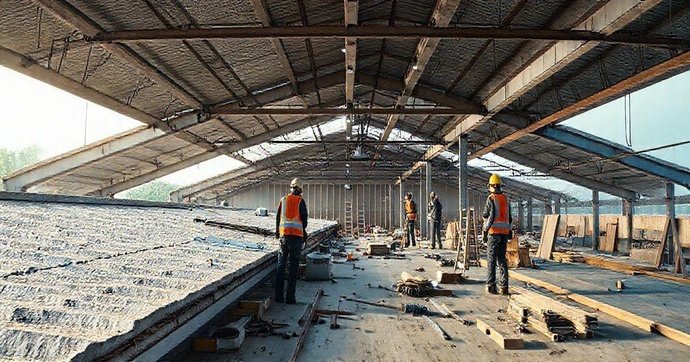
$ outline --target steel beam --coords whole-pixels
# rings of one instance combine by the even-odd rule
[[[438,108],[427,107],[407,108],[319,108],[286,108],[265,107],[261,108],[240,108],[217,110],[212,113],[214,115],[307,115],[346,115],[350,114],[363,115],[417,115],[444,115],[473,114],[477,110],[473,107],[464,109]]]
[[[533,207],[534,207],[533,203],[533,199],[534,198],[530,197],[527,200],[527,231],[533,231]]]
[[[351,105],[354,100],[354,91],[356,67],[357,41],[357,37],[346,37],[344,41],[345,57],[345,70],[346,74],[345,81],[345,88],[346,104]],[[359,4],[357,0],[344,0],[344,18],[345,29],[356,28],[358,24],[358,6]]]
[[[216,152],[208,152],[202,153],[172,164],[162,166],[153,171],[144,173],[103,188],[90,193],[89,196],[108,196],[146,183],[175,172],[219,156],[223,152],[235,152],[245,148],[251,147],[288,133],[307,128],[314,123],[308,117],[273,130],[259,134],[240,142],[228,144],[218,148]],[[326,120],[319,120],[319,123],[324,123]]]
[[[504,108],[548,78],[594,48],[599,43],[593,42],[571,41],[562,41],[555,44],[534,60],[519,73],[513,77],[505,80],[504,85],[493,91],[483,102],[489,113],[485,116],[474,115],[457,117],[449,122],[444,129],[444,141],[456,141],[460,134],[466,133],[474,129],[480,124],[489,120]],[[612,0],[578,25],[572,30],[586,30],[595,32],[605,35],[609,35],[631,23],[648,10],[657,5],[661,0]],[[540,128],[548,124],[564,120],[602,103],[610,100],[616,96],[612,93],[620,95],[621,89],[616,89],[616,85],[605,90],[534,123],[515,133],[494,143],[471,155],[472,158],[479,157]],[[448,148],[440,146],[430,149],[427,153],[426,159],[433,159]],[[649,69],[630,78],[645,78],[639,75],[645,72],[648,76],[652,73]],[[629,85],[624,81],[618,84],[623,86],[623,91],[628,90]],[[648,78],[644,82],[651,82]]]
[[[168,76],[156,68],[130,48],[124,45],[115,43],[103,43],[101,46],[118,57],[179,99],[195,109],[203,109],[203,103],[179,85]],[[105,32],[105,29],[96,23],[75,7],[66,1],[60,0],[33,0],[45,10],[51,13],[70,27],[82,33],[87,37],[94,37]]]
[[[665,200],[666,212],[666,217],[672,221],[670,222],[676,222],[675,197],[675,185],[670,182],[665,183],[666,196]],[[665,241],[668,248],[668,264],[672,263],[675,259],[675,253],[677,252],[675,249],[675,244],[673,241],[673,235],[669,235]],[[668,234],[671,234],[670,230]]]
[[[405,75],[404,86],[400,94],[396,99],[395,108],[401,108],[406,106],[408,99],[412,94],[424,70],[440,41],[438,38],[422,38],[418,43],[412,62],[409,65]],[[459,5],[462,0],[437,0],[436,5],[430,20],[431,27],[445,27],[449,24]],[[387,124],[381,137],[382,142],[386,142],[399,119],[399,114],[390,114],[387,121]],[[374,157],[375,162],[382,145],[376,147],[376,152]]]
[[[439,11],[430,23],[438,25],[420,26],[385,26],[375,25],[357,26],[356,22],[347,22],[345,27],[324,25],[320,26],[227,27],[210,28],[150,29],[122,30],[99,33],[87,40],[97,43],[124,43],[226,39],[327,39],[331,38],[396,39],[477,39],[535,41],[564,41],[672,47],[685,47],[690,45],[690,39],[659,36],[638,36],[631,34],[613,34],[613,31],[606,33],[596,27],[597,23],[584,24],[577,28],[570,30],[527,28],[500,28],[480,26],[465,26],[449,27],[448,24],[460,1],[440,1]],[[350,2],[358,2],[351,0],[345,0],[345,7]],[[604,16],[612,14],[610,8]]]

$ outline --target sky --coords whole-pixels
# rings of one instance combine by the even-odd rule
[[[61,90],[0,66],[0,107],[3,111],[0,115],[0,148],[18,150],[36,144],[42,148],[42,159],[52,157],[81,146],[141,125],[141,123]],[[632,148],[638,150],[689,140],[690,139],[690,73],[689,71],[629,95]],[[621,144],[626,144],[625,129],[625,101],[621,98],[561,123]],[[165,181],[184,186],[242,166],[242,163],[225,155],[161,178]],[[592,195],[588,190],[563,181],[536,177],[524,180],[556,190],[567,192],[583,201]],[[690,144],[649,153],[659,158],[685,166],[690,168]],[[342,128],[344,123],[340,118],[321,128],[326,135]],[[259,146],[244,152],[248,159],[259,159],[267,154]],[[309,139],[311,131],[295,133],[302,139]],[[487,158],[500,163],[509,162],[491,154]],[[687,190],[677,187],[677,194],[686,194]],[[489,165],[481,160],[474,160],[475,165]],[[40,106],[36,105],[36,98],[41,100]]]

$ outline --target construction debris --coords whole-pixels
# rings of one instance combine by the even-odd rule
[[[476,319],[477,327],[481,331],[495,341],[501,348],[511,350],[524,349],[524,343],[523,339],[519,338],[506,338],[500,333],[480,319]]]
[[[431,298],[427,299],[444,317],[448,318],[452,318],[460,322],[464,325],[470,325],[469,321],[461,318],[457,314],[450,310],[450,309],[447,305],[443,304],[439,305],[436,301]]]
[[[427,322],[437,331],[438,331],[444,340],[451,340],[451,338],[449,334],[444,330],[443,330],[437,322],[433,321],[430,317],[425,315],[424,317]]]
[[[387,243],[383,242],[369,242],[367,245],[367,251],[368,255],[377,256],[384,256],[388,254],[389,252],[389,248]]]
[[[519,322],[532,327],[554,341],[561,341],[568,337],[581,339],[593,337],[593,329],[598,328],[598,319],[596,315],[585,312],[580,309],[555,300],[539,293],[533,292],[524,288],[515,287],[511,295],[508,314]]]
[[[401,311],[406,314],[421,315],[432,315],[431,310],[427,307],[423,305],[419,304],[410,304],[404,303],[399,306],[392,305],[388,304],[357,299],[351,298],[344,296],[340,296],[344,300],[369,305],[390,309],[394,310]]]

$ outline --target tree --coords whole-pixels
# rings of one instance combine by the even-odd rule
[[[41,149],[36,144],[17,151],[12,151],[4,148],[0,148],[0,177],[4,176],[22,168],[34,164],[40,160]],[[0,179],[0,185],[3,183]]]
[[[180,186],[175,184],[159,180],[148,183],[127,191],[122,194],[122,198],[152,201],[168,201],[171,192],[180,188]]]

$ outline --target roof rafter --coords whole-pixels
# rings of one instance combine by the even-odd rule
[[[191,107],[199,109],[203,108],[204,104],[165,74],[156,68],[130,48],[124,45],[115,43],[104,43],[101,46],[117,56],[134,68],[179,99]],[[74,28],[88,37],[93,37],[100,33],[104,33],[104,29],[72,5],[65,1],[61,0],[33,0],[37,3],[44,9],[48,11],[64,22],[69,26]]]

